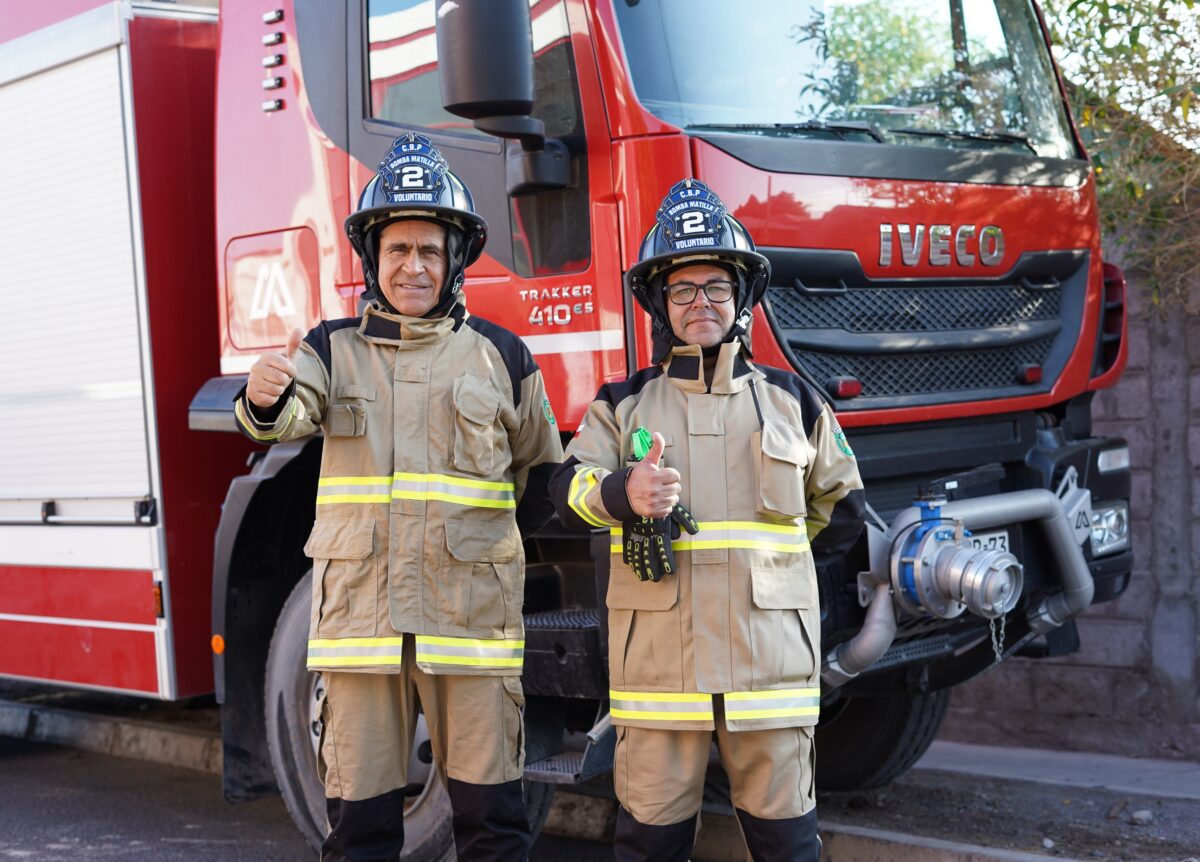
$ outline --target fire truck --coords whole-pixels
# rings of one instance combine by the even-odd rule
[[[281,792],[300,829],[315,842],[326,825],[315,763],[322,684],[303,669],[312,566],[302,550],[312,524],[321,436],[262,449],[236,435],[231,402],[260,351],[281,348],[291,328],[358,314],[363,277],[341,225],[393,138],[412,130],[431,137],[472,191],[491,238],[465,284],[469,309],[519,334],[536,357],[567,439],[599,387],[649,363],[650,331],[621,285],[661,197],[678,178],[699,177],[720,195],[772,263],[772,281],[753,323],[754,360],[801,374],[834,407],[865,478],[870,523],[846,560],[818,567],[823,675],[818,784],[831,790],[881,785],[911,766],[935,736],[953,687],[1009,656],[1061,655],[1077,648],[1076,615],[1125,591],[1131,578],[1128,445],[1091,432],[1092,394],[1116,382],[1126,362],[1125,278],[1101,257],[1094,174],[1071,116],[1040,11],[1031,0],[745,0],[228,0],[224,3],[64,0],[10,7],[0,22],[0,309],[5,325],[0,421],[0,676],[170,700],[214,694],[221,705],[225,796],[232,801]],[[600,780],[612,766],[603,616],[609,554],[608,534],[574,535],[553,521],[527,541],[525,690],[530,817],[540,822],[555,786]],[[450,852],[448,802],[425,744],[414,746],[406,859],[437,859]]]

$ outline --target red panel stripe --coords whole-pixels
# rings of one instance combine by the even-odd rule
[[[9,675],[64,683],[98,686],[154,694],[158,691],[154,636],[152,632],[127,631],[0,620],[0,675]]]
[[[154,624],[155,610],[152,572],[145,570],[86,569],[26,566],[0,566],[0,613],[72,618],[123,623]]]

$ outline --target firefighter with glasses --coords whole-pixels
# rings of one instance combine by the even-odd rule
[[[523,796],[522,668],[524,559],[521,539],[552,515],[546,485],[561,456],[561,441],[537,366],[519,337],[467,312],[462,291],[465,268],[481,254],[487,232],[469,193],[428,138],[411,133],[395,141],[346,223],[348,238],[361,259],[368,303],[361,317],[322,322],[305,336],[294,330],[285,353],[266,353],[256,362],[234,407],[239,426],[252,440],[276,442],[324,432],[315,522],[304,551],[313,561],[313,594],[308,669],[322,672],[326,695],[319,760],[331,830],[321,850],[324,860],[398,860],[404,841],[405,790],[419,703],[453,811],[453,832],[459,860],[524,859],[530,838]]]
[[[752,363],[749,334],[752,311],[768,284],[770,265],[712,190],[697,180],[683,180],[670,189],[625,284],[652,320],[653,365],[600,389],[550,486],[562,522],[577,529],[609,529],[611,571],[607,594],[611,721],[618,727],[613,780],[621,806],[615,833],[617,860],[686,861],[692,848],[713,737],[730,782],[733,804],[752,855],[759,862],[817,862],[820,844],[816,831],[813,734],[820,703],[820,610],[815,562],[835,559],[851,546],[863,528],[864,495],[855,459],[831,410],[796,374]]]

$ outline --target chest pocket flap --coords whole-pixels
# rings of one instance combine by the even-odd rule
[[[754,605],[761,609],[809,609],[817,604],[817,588],[815,574],[810,562],[808,566],[783,569],[773,568],[751,567],[752,594]]]
[[[508,562],[515,558],[519,547],[519,543],[513,529],[508,529],[508,521],[494,524],[484,521],[475,523],[459,520],[448,519],[445,524],[447,547],[454,559],[464,562]]]
[[[500,395],[487,376],[467,373],[454,382],[453,399],[455,411],[455,432],[452,457],[453,466],[460,471],[479,476],[490,476],[495,460],[495,448],[500,442],[500,434],[494,423],[500,411]]]
[[[360,399],[368,401],[376,401],[377,393],[375,388],[358,384],[341,384],[336,389],[336,399]]]
[[[768,423],[758,435],[761,456],[758,460],[759,510],[765,514],[791,519],[806,515],[805,482],[805,468],[808,462],[808,445],[801,435],[791,428],[774,423]]]
[[[312,559],[333,559],[356,560],[367,559],[373,552],[373,522],[354,522],[338,520],[316,520],[303,552]]]

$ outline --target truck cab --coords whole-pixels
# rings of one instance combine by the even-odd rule
[[[441,16],[434,0],[279,0],[222,7],[216,81],[216,239],[220,372],[192,400],[193,427],[233,431],[230,401],[259,352],[282,345],[290,328],[357,313],[363,278],[341,225],[393,138],[412,130],[431,137],[472,192],[491,239],[465,284],[469,310],[520,334],[538,361],[564,435],[570,437],[599,386],[649,364],[650,326],[621,286],[663,193],[680,178],[697,177],[716,190],[772,263],[773,278],[753,324],[754,360],[798,373],[831,403],[858,458],[870,511],[870,525],[847,559],[819,568],[825,673],[817,783],[833,790],[878,785],[907,770],[934,738],[953,687],[1011,655],[1052,655],[1077,648],[1073,616],[1123,593],[1130,581],[1128,446],[1091,434],[1091,395],[1116,381],[1125,363],[1124,278],[1101,258],[1094,174],[1071,118],[1040,12],[1031,0],[912,0],[904,5],[817,0],[795,4],[593,0],[497,0]],[[299,661],[309,565],[301,549],[312,522],[320,438],[265,449],[231,482],[215,544],[212,627],[225,644],[214,665],[223,712],[226,796],[243,799],[281,788],[300,827],[312,838],[324,828],[313,755],[321,688]],[[570,534],[554,522],[528,541],[526,690],[530,787],[587,780],[606,771],[610,757],[603,616],[608,536]],[[447,808],[427,760],[415,766],[410,858],[435,858],[445,849]],[[544,811],[549,794],[533,789],[531,806]]]

